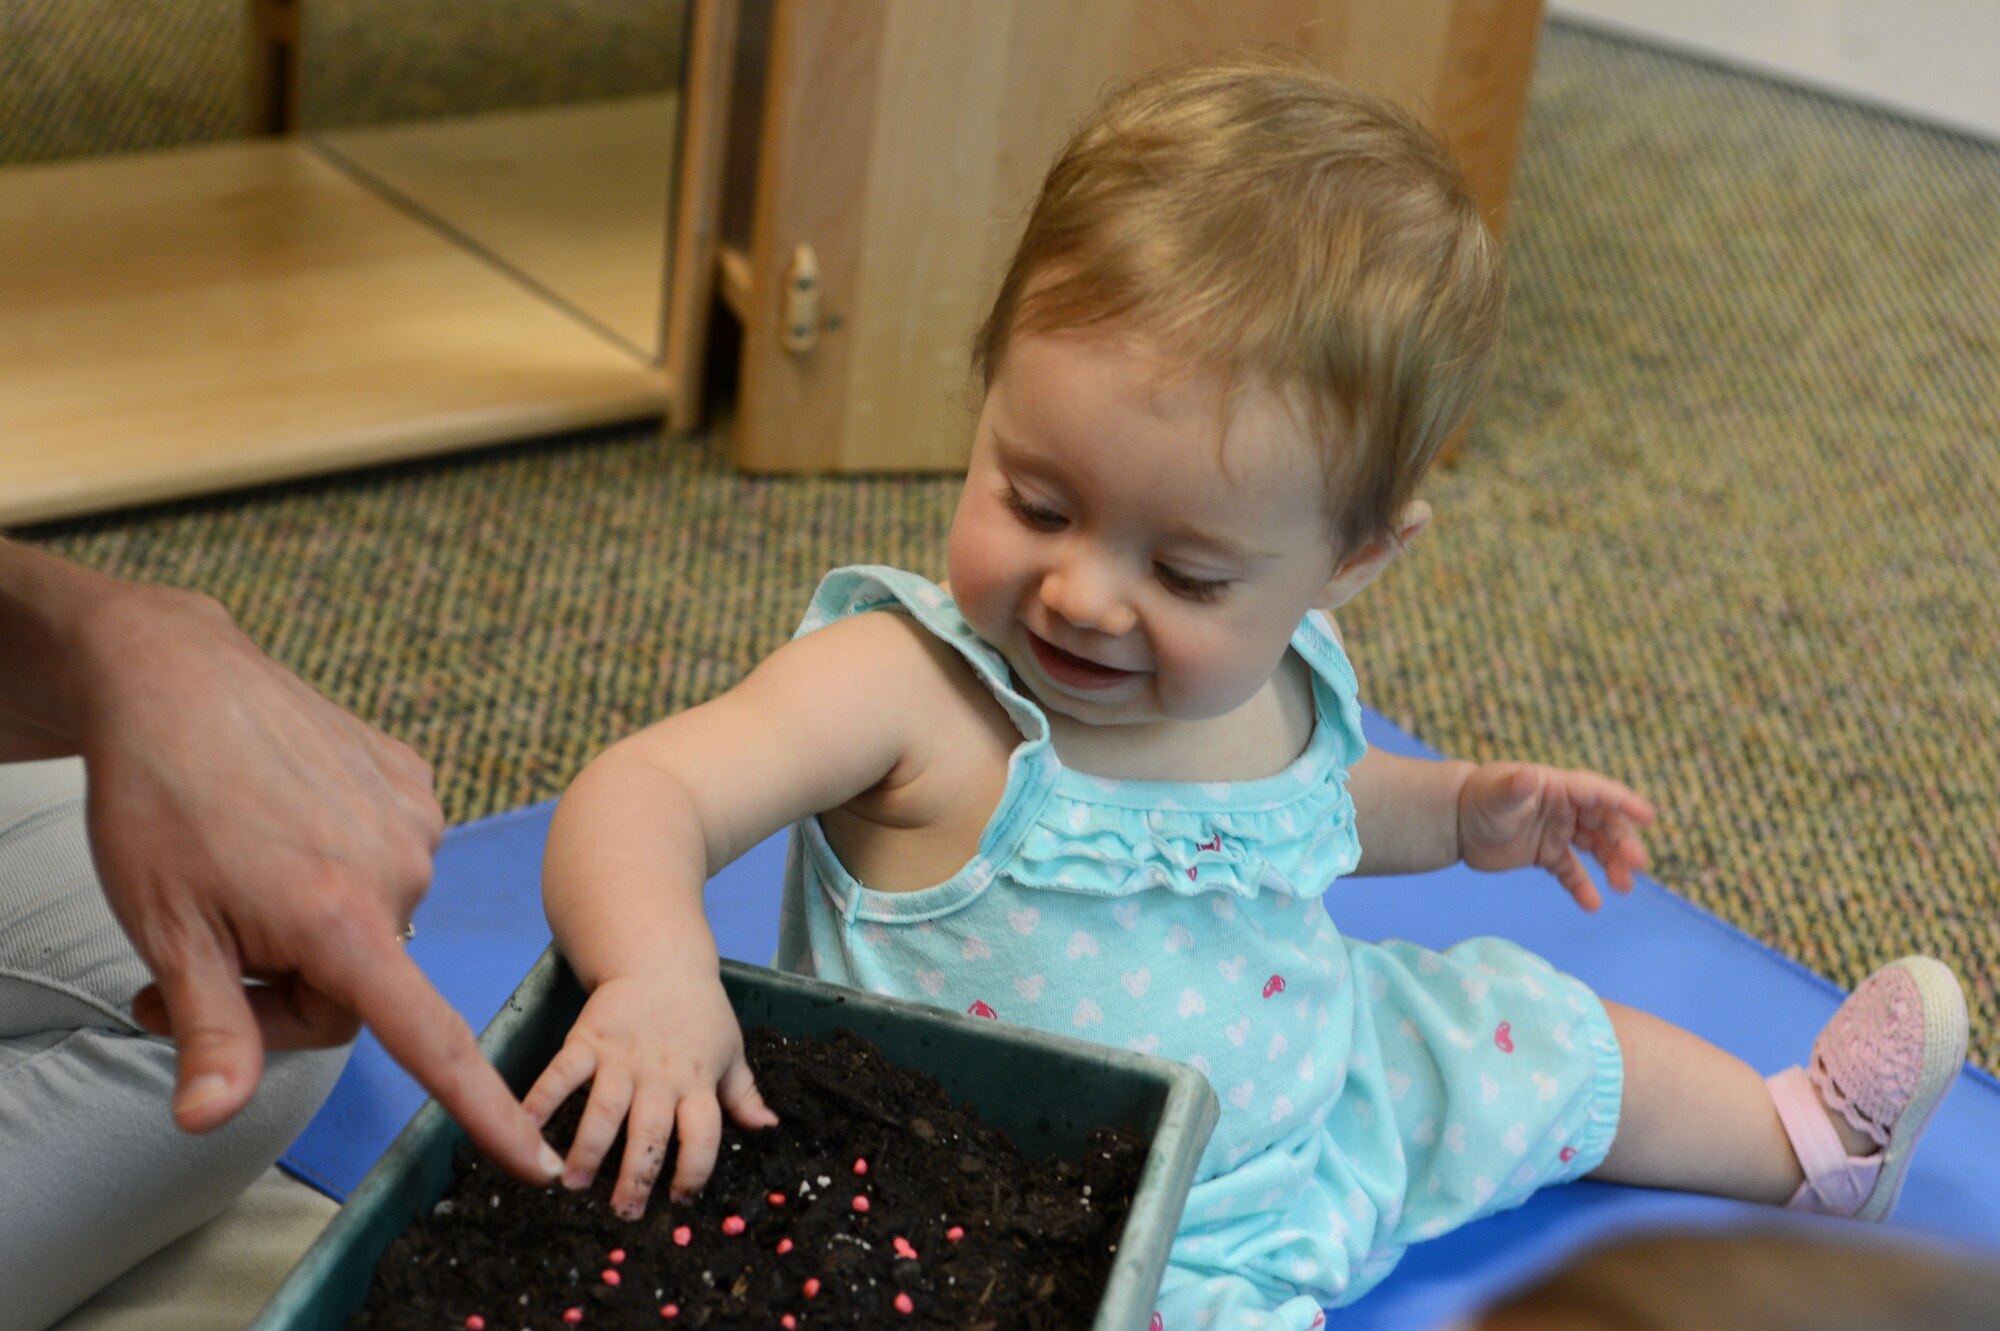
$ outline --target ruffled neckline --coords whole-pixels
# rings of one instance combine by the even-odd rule
[[[1285,898],[1315,898],[1359,864],[1360,851],[1346,773],[1366,753],[1353,671],[1330,624],[1316,612],[1306,615],[1291,641],[1311,673],[1315,725],[1303,752],[1277,774],[1245,782],[1205,783],[1100,777],[1063,766],[1053,749],[1047,717],[1036,700],[1016,685],[1001,654],[974,634],[945,589],[917,575],[879,566],[838,569],[823,581],[800,634],[847,615],[899,605],[956,648],[1011,716],[1024,737],[1010,755],[1007,788],[974,858],[950,881],[920,892],[868,896],[854,908],[870,918],[923,919],[950,910],[965,894],[978,895],[999,873],[1023,887],[1113,898],[1162,887],[1182,897],[1224,892],[1247,900],[1267,891]],[[809,841],[819,834],[810,821]]]
[[[1240,783],[1194,783],[1101,777],[1064,767],[1013,852],[1008,875],[1028,887],[1118,897],[1161,887],[1183,897],[1223,891],[1247,899],[1268,891],[1296,898],[1315,897],[1359,862],[1359,848],[1337,735],[1320,715],[1304,752],[1278,774]]]

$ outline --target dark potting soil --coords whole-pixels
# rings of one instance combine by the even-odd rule
[[[613,1328],[785,1328],[884,1328],[1053,1331],[1090,1326],[1143,1163],[1145,1143],[1129,1129],[1097,1129],[1081,1162],[1025,1159],[1003,1133],[951,1103],[936,1079],[891,1063],[874,1045],[845,1030],[827,1039],[788,1038],[761,1026],[746,1032],[746,1050],[764,1100],[782,1119],[777,1127],[747,1134],[726,1118],[716,1170],[702,1194],[683,1206],[667,1199],[668,1166],[642,1219],[630,1223],[613,1215],[608,1202],[625,1143],[622,1133],[588,1190],[538,1189],[516,1182],[470,1151],[447,1198],[394,1242],[378,1265],[372,1292],[350,1331],[448,1331],[482,1324],[489,1331]],[[579,1091],[549,1124],[550,1140],[566,1149],[585,1101]],[[741,1217],[741,1232],[725,1232],[730,1217]]]

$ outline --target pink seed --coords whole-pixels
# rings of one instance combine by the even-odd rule
[[[609,1259],[614,1265],[621,1264],[626,1260],[627,1255],[626,1251],[621,1248],[612,1250],[609,1255]]]
[[[785,1204],[786,1200],[785,1194],[781,1192],[773,1192],[768,1195],[768,1203],[773,1207],[781,1207]]]
[[[793,1315],[788,1313],[781,1318],[781,1326],[787,1331],[794,1331],[797,1326],[797,1320]]]
[[[725,1234],[733,1236],[742,1234],[747,1227],[743,1217],[736,1215],[732,1215],[723,1220],[721,1228]]]
[[[662,1306],[659,1313],[663,1319],[670,1320],[678,1318],[680,1311],[678,1305],[669,1303]]]
[[[898,1256],[913,1261],[918,1260],[918,1253],[905,1237],[896,1235],[892,1245]]]
[[[788,1237],[781,1239],[776,1246],[776,1252],[781,1255],[788,1253],[793,1249],[793,1241]]]
[[[622,1278],[617,1270],[607,1267],[601,1274],[601,1280],[607,1285],[615,1288],[621,1284]]]
[[[964,1236],[964,1231],[961,1227],[954,1225],[947,1230],[946,1235],[947,1240],[954,1243],[961,1241]]]
[[[816,1297],[821,1287],[821,1282],[816,1278],[808,1278],[804,1283],[802,1288],[804,1296],[809,1299]]]
[[[869,1166],[865,1158],[857,1158],[853,1166],[853,1173],[858,1176],[863,1176],[867,1174]]]
[[[855,1212],[865,1214],[870,1210],[870,1204],[868,1198],[864,1195],[857,1194],[852,1200],[851,1207]]]
[[[573,1325],[580,1324],[583,1319],[583,1310],[579,1307],[571,1307],[564,1312],[563,1321],[567,1324]]]
[[[686,1247],[691,1243],[691,1228],[684,1225],[675,1228],[672,1235],[674,1243],[679,1246]]]
[[[464,1324],[466,1331],[485,1331],[486,1323],[484,1318],[476,1313],[466,1318]]]
[[[894,1302],[895,1307],[900,1313],[907,1314],[913,1312],[914,1306],[913,1302],[907,1293],[899,1293]]]

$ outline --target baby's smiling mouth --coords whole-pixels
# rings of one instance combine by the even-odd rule
[[[1139,672],[1107,666],[1067,651],[1047,641],[1031,630],[1026,630],[1031,650],[1042,670],[1056,683],[1071,689],[1090,691],[1112,688],[1132,678]]]

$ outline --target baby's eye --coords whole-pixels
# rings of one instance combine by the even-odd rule
[[[1039,531],[1055,531],[1067,526],[1067,521],[1061,513],[1042,505],[1037,504],[1024,497],[1010,484],[1003,493],[1003,499],[1007,507],[1026,525]]]
[[[1232,584],[1233,579],[1207,579],[1194,577],[1179,571],[1166,564],[1155,564],[1156,575],[1163,586],[1175,595],[1194,601],[1210,601],[1220,597]]]

